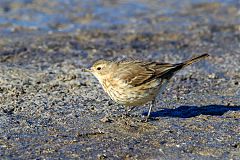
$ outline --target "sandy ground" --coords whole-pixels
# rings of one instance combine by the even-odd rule
[[[146,24],[138,27],[132,23],[114,25],[106,29],[89,29],[63,33],[55,32],[44,33],[27,28],[14,28],[12,33],[4,32],[0,42],[0,159],[7,159],[144,159],[240,159],[240,41],[239,6],[215,2],[210,4],[202,3],[188,6],[186,11],[181,10],[170,16],[161,16],[149,13],[140,14],[136,19],[144,20]],[[157,107],[153,109],[151,120],[146,123],[142,121],[148,109],[148,105],[138,107],[131,112],[130,116],[126,116],[126,108],[113,102],[104,92],[97,80],[90,73],[82,72],[82,68],[90,66],[96,59],[120,59],[132,57],[140,59],[164,62],[176,63],[206,52],[211,55],[208,59],[187,67],[176,75],[169,84],[165,92],[157,102]],[[181,23],[180,28],[177,24],[179,19],[185,20],[185,16],[187,27]],[[168,4],[160,4],[160,8]],[[158,27],[157,23],[165,23]],[[6,26],[12,28],[12,25]]]

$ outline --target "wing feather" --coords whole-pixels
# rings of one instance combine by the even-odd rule
[[[114,76],[128,84],[135,87],[150,81],[156,78],[158,78],[166,73],[170,70],[176,66],[168,63],[144,62],[140,61],[127,61],[125,62],[119,62],[118,64],[117,71],[116,71]]]

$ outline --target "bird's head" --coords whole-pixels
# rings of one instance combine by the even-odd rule
[[[84,69],[87,71],[92,73],[96,78],[100,80],[101,79],[108,74],[111,68],[110,65],[111,61],[103,60],[99,60],[95,62],[90,69]]]

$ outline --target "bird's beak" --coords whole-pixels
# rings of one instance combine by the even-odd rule
[[[82,71],[85,72],[91,72],[91,69],[85,68],[83,68]]]

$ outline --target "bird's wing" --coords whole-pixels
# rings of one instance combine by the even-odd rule
[[[174,65],[167,63],[145,62],[139,61],[125,61],[127,62],[122,62],[118,63],[118,70],[116,71],[114,76],[122,80],[129,85],[134,86],[138,86],[145,83],[150,81],[154,79],[154,78],[158,78],[162,75],[163,75],[173,68],[174,68],[175,65]]]

